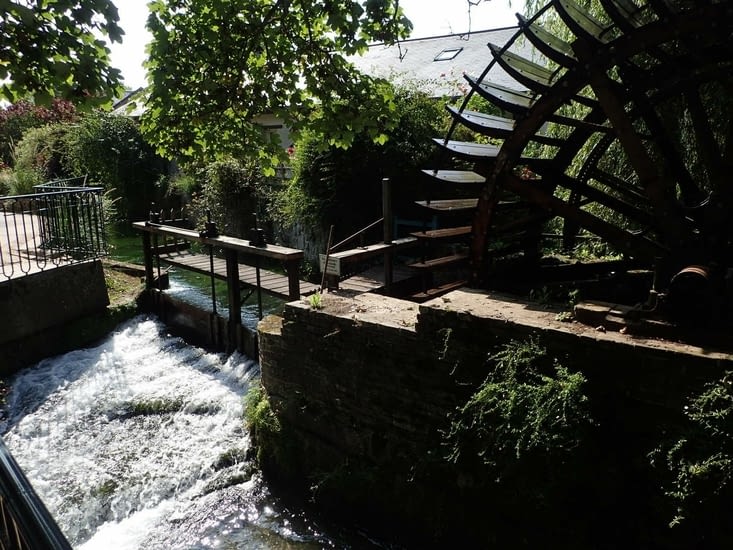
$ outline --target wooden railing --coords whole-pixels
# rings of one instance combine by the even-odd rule
[[[174,241],[178,243],[198,243],[208,248],[211,261],[210,268],[206,269],[212,279],[212,290],[214,278],[223,278],[227,285],[229,317],[228,321],[230,342],[236,341],[235,335],[242,323],[242,309],[241,288],[244,283],[240,276],[240,265],[255,267],[257,274],[256,282],[245,283],[257,291],[260,304],[260,317],[262,316],[261,293],[263,289],[267,292],[267,288],[260,284],[260,268],[265,261],[278,262],[283,267],[287,281],[287,292],[283,297],[293,301],[301,298],[301,282],[299,278],[300,264],[304,256],[303,251],[272,244],[262,244],[258,246],[247,240],[217,234],[215,230],[201,232],[163,224],[148,221],[133,223],[134,229],[141,231],[142,235],[147,290],[155,289],[160,278],[160,262],[158,257],[158,277],[156,277],[154,262],[160,253],[159,240]],[[223,277],[217,274],[214,264],[213,250],[221,250],[226,264]]]

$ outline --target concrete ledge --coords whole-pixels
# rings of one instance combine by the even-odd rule
[[[13,279],[0,283],[0,317],[4,323],[4,329],[0,333],[0,344],[8,343],[104,310],[109,303],[101,260],[95,260],[86,262],[58,267],[17,279]]]

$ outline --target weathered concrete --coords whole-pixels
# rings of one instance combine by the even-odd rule
[[[236,324],[230,333],[228,319],[220,315],[207,311],[171,296],[156,289],[150,289],[143,294],[141,301],[141,307],[145,310],[156,314],[171,330],[185,339],[190,343],[221,351],[229,351],[238,350],[250,357],[257,357],[257,338],[254,332],[240,324]]]
[[[0,332],[0,373],[7,374],[13,370],[47,356],[65,351],[63,338],[53,335],[74,321],[104,311],[109,302],[101,260],[94,260],[55,268],[16,279],[0,282],[0,317],[2,325]]]

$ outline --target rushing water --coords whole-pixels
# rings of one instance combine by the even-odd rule
[[[139,317],[123,325],[101,345],[43,361],[12,378],[2,433],[8,447],[74,547],[83,550],[172,549],[278,549],[373,546],[367,539],[354,535],[338,538],[327,534],[301,511],[291,511],[273,497],[246,456],[250,443],[243,425],[243,396],[258,375],[258,365],[241,355],[224,356],[203,351],[165,333],[163,326],[152,318]]]

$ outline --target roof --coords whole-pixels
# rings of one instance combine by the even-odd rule
[[[348,58],[361,71],[372,76],[384,78],[396,84],[402,83],[416,85],[434,97],[451,96],[455,97],[464,95],[467,91],[467,84],[463,78],[463,73],[479,77],[493,58],[487,44],[505,45],[518,31],[519,27],[507,27],[497,29],[416,39],[408,39],[394,45],[377,44],[370,46],[367,52],[361,56],[352,56]],[[489,78],[492,82],[512,88],[517,88],[517,81],[508,76],[500,67],[496,66],[492,68]],[[535,57],[534,48],[524,38],[515,42],[510,49],[528,59]],[[445,52],[442,61],[438,57],[441,52]],[[458,52],[454,57],[450,54]]]
[[[119,99],[114,102],[112,108],[111,114],[127,116],[133,118],[139,118],[143,113],[145,109],[144,105],[146,98],[145,88],[141,87],[135,90],[126,90],[122,98]]]

